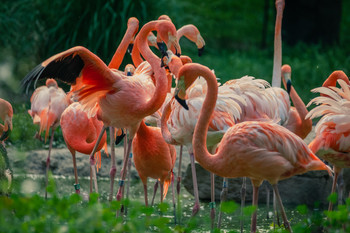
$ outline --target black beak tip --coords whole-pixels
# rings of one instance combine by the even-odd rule
[[[122,130],[122,134],[118,136],[118,134],[115,141],[115,145],[118,145],[122,140],[125,136],[126,134],[125,135],[123,128]]]
[[[159,49],[162,53],[162,54],[166,53],[166,46],[164,42],[157,42],[157,45]]]
[[[177,93],[175,96],[175,98],[179,103],[179,104],[185,108],[187,110],[189,110],[189,108],[185,100],[182,99],[178,97]]]
[[[127,50],[129,54],[131,54],[133,49],[133,44],[129,44],[129,45]]]
[[[290,94],[292,84],[290,79],[289,81],[288,79],[287,84],[287,93]]]
[[[202,56],[205,46],[203,46],[203,47],[198,49],[198,55],[199,57]]]
[[[3,132],[3,133],[0,137],[0,141],[2,141],[6,139],[10,136],[11,132],[11,131],[9,128],[7,131]]]
[[[129,70],[127,73],[127,76],[132,76],[132,74]]]

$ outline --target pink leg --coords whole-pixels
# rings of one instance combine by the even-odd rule
[[[152,199],[151,206],[153,206],[154,202],[154,201],[158,187],[159,181],[157,180],[154,186],[154,190]]]
[[[45,199],[47,199],[47,191],[48,181],[48,177],[50,162],[50,158],[52,147],[53,140],[54,136],[54,130],[55,129],[51,128],[51,136],[49,146],[49,150],[47,159],[46,164],[46,174],[45,191]]]
[[[110,134],[110,138],[111,156],[111,160],[110,177],[110,186],[109,201],[112,201],[113,199],[113,198],[114,180],[116,172],[116,166],[115,153],[114,138],[114,134],[115,130],[113,126],[112,128],[110,125],[109,130]]]
[[[290,232],[292,232],[292,229],[291,228],[285,212],[280,196],[278,189],[277,184],[273,184],[272,186],[273,186],[274,191],[276,195],[276,198],[280,207],[280,212],[281,210],[282,217],[284,221],[284,225],[286,229]]]
[[[144,184],[144,193],[145,201],[145,205],[148,206],[148,202],[147,191],[147,184]]]
[[[245,205],[246,189],[246,177],[242,177],[242,181],[241,194],[241,215],[240,226],[241,232],[243,232],[244,218],[243,210]]]
[[[178,200],[180,195],[181,181],[181,172],[182,156],[183,147],[181,144],[180,148],[179,163],[178,170],[177,185],[177,192]]]
[[[119,187],[117,195],[117,200],[120,201],[123,197],[124,181],[126,176],[127,166],[129,158],[129,156],[126,156],[125,155],[124,160],[123,167],[121,173],[121,178],[119,183]],[[131,136],[129,140],[128,139],[128,144],[127,151],[126,155],[130,155],[129,154],[131,150],[131,147],[133,138]]]
[[[256,232],[257,216],[257,208],[252,215],[251,220],[251,233]],[[258,198],[259,186],[254,186],[254,183],[253,185],[253,201],[252,205],[258,207]]]
[[[227,200],[228,186],[227,188],[228,180],[227,178],[223,178],[223,188],[220,195],[220,205],[221,207],[222,203],[226,201]],[[220,210],[218,218],[218,226],[219,230],[221,228],[222,216],[222,211]]]
[[[107,127],[107,126],[104,125],[97,140],[92,152],[91,151],[90,158],[90,167],[91,167],[90,171],[92,174],[92,176],[94,184],[95,192],[98,193],[97,179],[96,176],[96,168],[95,170],[96,163],[94,155],[100,142],[103,135]]]
[[[337,181],[339,175],[339,171],[340,173],[341,169],[339,169],[334,166],[334,174],[332,187],[331,194],[333,194],[335,192]],[[333,203],[331,202],[329,202],[329,206],[328,211],[332,211],[333,207]]]
[[[192,170],[193,187],[194,191],[195,203],[192,212],[192,216],[195,216],[198,212],[200,208],[199,199],[198,189],[196,173],[195,166],[195,161],[193,153],[190,153],[191,166]]]
[[[211,227],[212,231],[214,229],[215,215],[215,175],[212,173],[210,173],[211,183],[211,202],[209,203],[210,205],[210,213],[211,223]]]
[[[80,194],[80,185],[78,181],[78,177],[76,163],[76,161],[75,150],[73,154],[72,152],[73,166],[74,170],[75,182],[74,187],[77,194]]]

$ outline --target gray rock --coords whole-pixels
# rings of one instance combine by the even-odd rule
[[[285,205],[290,205],[297,206],[295,205],[305,204],[310,207],[314,206],[316,202],[319,202],[322,207],[328,206],[327,198],[331,191],[332,179],[326,171],[313,171],[304,174],[295,176],[285,180],[279,181],[278,186],[282,200]],[[199,198],[202,200],[210,201],[210,174],[197,163],[196,164],[196,168],[199,190]],[[240,194],[242,183],[242,178],[237,178],[233,179],[228,179],[228,200],[233,200],[237,202],[241,202],[241,194]],[[183,180],[184,187],[193,195],[192,177],[190,164],[189,163]],[[259,203],[262,204],[266,203],[266,187],[270,187],[270,201],[272,201],[272,187],[265,180],[259,191]],[[222,188],[222,178],[215,176],[215,197],[216,201],[219,201]],[[350,186],[350,169],[344,169],[344,174],[345,188],[345,197],[347,197]],[[249,203],[252,201],[252,188],[250,180],[247,178],[246,198],[246,202]]]

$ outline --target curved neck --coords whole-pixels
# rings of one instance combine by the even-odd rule
[[[187,71],[188,70],[191,72],[190,75],[198,77],[198,76],[202,76],[206,80],[208,87],[206,96],[204,101],[202,107],[194,132],[193,139],[193,151],[196,159],[204,168],[213,172],[215,168],[214,164],[218,162],[216,158],[217,154],[213,155],[208,152],[206,143],[207,133],[211,117],[215,107],[217,98],[218,90],[217,82],[214,73],[208,68],[204,66],[195,63],[185,64],[180,72],[180,76],[183,70]]]
[[[134,44],[131,55],[133,63],[134,63],[135,67],[139,66],[143,61],[143,60],[140,53],[138,46],[138,39],[136,39],[134,43]]]
[[[348,85],[350,84],[349,80],[345,73],[342,71],[334,71],[326,80],[323,84],[322,86],[325,87],[333,86],[335,87],[337,83],[337,80],[340,79],[344,80]]]
[[[139,110],[147,115],[151,115],[160,108],[164,101],[166,97],[167,91],[167,83],[166,72],[164,68],[161,68],[161,61],[151,50],[148,45],[147,41],[147,37],[150,32],[156,28],[157,21],[151,21],[142,27],[141,31],[139,32],[137,40],[138,46],[142,55],[151,66],[154,72],[154,76],[156,81],[155,91],[151,99],[143,106]]]
[[[167,121],[169,119],[171,112],[171,105],[173,101],[173,99],[171,99],[165,107],[164,107],[161,118],[161,129],[162,135],[164,139],[168,144],[176,145],[180,144],[176,142],[176,141],[172,136],[168,128]]]
[[[132,25],[128,27],[126,32],[114,55],[113,56],[108,66],[110,68],[119,69],[128,47],[133,38],[136,33],[138,29],[138,25],[136,24],[132,24]]]
[[[304,132],[303,135],[307,135],[310,131],[312,127],[312,120],[310,119],[305,119],[305,118],[308,113],[308,111],[304,103],[296,91],[292,85],[291,88],[289,95],[296,110],[298,113],[298,117],[299,115],[301,125],[297,127]],[[284,84],[285,89],[287,89],[287,87],[285,79],[282,78],[283,86]],[[307,136],[303,137],[301,135],[297,135],[303,138],[304,138]]]
[[[284,4],[284,0],[277,0],[276,3],[276,10],[277,10],[275,26],[274,49],[274,58],[273,67],[272,86],[275,87],[280,87],[281,85],[281,76],[282,56],[282,49],[281,32],[281,28],[283,13]]]

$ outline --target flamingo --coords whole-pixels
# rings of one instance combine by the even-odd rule
[[[147,45],[146,36],[153,30],[157,30],[160,35],[170,48],[174,43],[177,48],[176,33],[175,27],[171,22],[165,21],[151,21],[143,26],[138,36],[140,40],[139,46],[141,53],[151,65],[155,74],[156,84],[155,91],[152,93],[142,87],[142,75],[134,76],[127,78],[123,73],[108,68],[101,59],[84,47],[79,46],[69,49],[50,58],[39,65],[30,72],[22,81],[22,85],[28,87],[33,80],[42,79],[48,76],[61,80],[71,85],[75,84],[76,95],[83,108],[89,111],[90,116],[97,114],[98,119],[103,121],[104,127],[101,132],[105,130],[106,126],[112,126],[116,128],[126,128],[130,136],[128,140],[127,153],[125,154],[130,154],[132,140],[143,118],[155,112],[162,104],[166,95],[166,89],[164,88],[167,84],[165,78],[166,74],[164,69],[160,67],[160,60],[150,49]],[[122,198],[123,185],[126,174],[126,165],[128,162],[128,157],[126,157],[123,166],[120,184],[117,196],[117,201]],[[90,163],[92,168],[95,168],[95,161],[93,155],[100,139],[98,139],[90,157]],[[95,191],[98,192],[95,169],[92,169]],[[100,132],[99,138],[103,136]]]
[[[313,170],[326,170],[331,174],[331,169],[315,156],[302,139],[283,127],[275,123],[259,121],[248,121],[236,124],[227,130],[220,143],[215,154],[210,154],[207,149],[207,144],[206,139],[210,122],[212,118],[218,94],[218,89],[216,77],[208,68],[199,64],[191,63],[183,66],[179,72],[179,78],[175,92],[176,97],[185,108],[189,107],[184,99],[186,90],[194,81],[199,75],[206,80],[208,87],[207,93],[196,125],[193,137],[193,152],[196,159],[205,169],[218,175],[224,177],[249,177],[254,187],[253,192],[253,205],[257,206],[258,196],[258,190],[263,180],[268,180],[272,185],[279,203],[286,228],[291,231],[278,191],[277,184],[279,180],[285,179],[297,174],[301,174]],[[252,216],[251,232],[256,232],[256,210]]]
[[[174,146],[166,143],[162,137],[161,131],[159,127],[151,127],[146,125],[144,121],[142,121],[138,130],[133,140],[132,147],[134,158],[135,167],[144,186],[145,203],[148,207],[147,188],[147,178],[150,177],[155,179],[160,180],[161,188],[161,201],[165,198],[168,188],[173,176],[173,172],[172,171],[174,167],[176,159],[176,151]]]
[[[67,107],[64,111],[61,116],[60,123],[64,140],[65,140],[67,146],[72,155],[74,171],[75,181],[74,187],[77,194],[81,193],[80,192],[80,185],[78,179],[76,164],[76,151],[85,154],[90,154],[96,142],[98,135],[101,130],[103,126],[102,122],[98,120],[96,116],[88,118],[87,113],[83,111],[81,104],[78,102],[74,102]],[[105,132],[97,148],[97,151],[100,151],[104,146],[106,142],[106,135]],[[99,155],[99,161],[101,161],[101,155]],[[90,187],[90,192],[92,192],[92,187]]]
[[[311,119],[322,116],[315,128],[316,136],[309,145],[309,148],[323,159],[333,164],[334,168],[334,172],[333,183],[331,193],[335,192],[336,185],[339,174],[343,168],[350,167],[350,123],[349,119],[350,113],[350,83],[348,78],[344,72],[340,71],[334,71],[323,84],[322,87],[313,89],[312,92],[317,92],[322,95],[311,100],[308,105],[309,106],[313,103],[320,106],[313,108],[306,117]],[[330,201],[328,210],[331,211],[333,207],[333,203]],[[337,81],[341,88],[336,87]]]
[[[46,162],[46,181],[45,186],[47,188],[48,180],[48,175],[50,163],[50,158],[52,146],[54,135],[54,130],[59,126],[61,114],[67,108],[69,104],[69,100],[63,90],[59,88],[57,82],[53,79],[46,79],[46,85],[37,88],[33,93],[31,99],[31,109],[27,111],[33,119],[33,124],[40,124],[39,136],[43,130],[45,133],[45,142],[49,133],[49,129],[51,129],[51,137],[50,139],[48,156]],[[45,187],[45,199],[47,197],[47,191]]]
[[[3,122],[3,124],[0,123],[0,141],[3,145],[4,143],[4,142],[9,136],[12,130],[12,123],[13,111],[12,106],[9,102],[5,100],[0,98],[0,118]]]
[[[12,130],[12,123],[13,111],[12,106],[9,102],[5,100],[0,98],[0,118],[3,122],[3,124],[0,123],[0,179],[0,183],[4,184],[8,184],[0,187],[0,195],[3,194],[9,194],[11,191],[13,177],[13,173],[11,168],[10,165],[6,150],[4,141],[8,138]]]
[[[191,41],[195,43],[198,49],[198,56],[202,56],[205,46],[205,42],[198,29],[195,25],[191,24],[187,24],[189,25],[184,25],[184,26],[177,30],[177,37],[178,41],[184,36]],[[181,47],[179,51],[177,51],[180,55],[181,53]]]
[[[191,214],[194,215],[199,211],[199,200],[197,183],[193,153],[192,148],[192,137],[196,122],[199,113],[199,109],[203,101],[206,90],[207,89],[205,83],[198,79],[189,92],[188,96],[190,102],[189,107],[189,111],[185,111],[177,102],[171,101],[165,106],[162,115],[161,122],[162,134],[167,143],[185,145],[189,152],[191,161],[193,185],[194,191],[195,203]],[[213,117],[210,128],[210,134],[207,140],[211,142],[209,146],[213,151],[216,145],[227,128],[233,125],[241,113],[241,108],[236,102],[236,100],[245,103],[244,99],[238,96],[228,92],[221,94],[218,100],[214,117]],[[179,69],[183,66],[181,59],[175,55],[169,50],[163,59],[163,63],[168,66],[172,73],[177,77]],[[211,215],[212,223],[215,216],[214,204],[211,204]],[[211,203],[215,203],[213,199]]]

